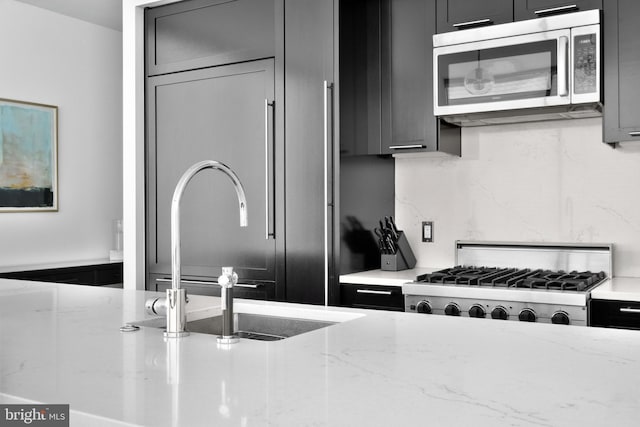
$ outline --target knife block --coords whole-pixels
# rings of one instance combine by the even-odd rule
[[[398,271],[415,268],[416,263],[416,259],[405,236],[403,231],[398,231],[397,249],[395,254],[381,254],[381,270],[388,271]]]

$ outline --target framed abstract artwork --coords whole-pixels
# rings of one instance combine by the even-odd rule
[[[57,107],[53,106],[5,99],[0,99],[0,212],[39,211],[58,211],[57,160]]]

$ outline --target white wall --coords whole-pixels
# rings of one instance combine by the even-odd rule
[[[418,267],[448,267],[454,264],[454,240],[520,241],[614,243],[614,274],[620,276],[640,276],[640,143],[627,143],[614,150],[602,142],[601,118],[463,129],[462,158],[428,158],[396,159],[396,221],[408,234],[411,246],[418,260]],[[434,243],[421,243],[421,223],[424,219],[434,221]]]
[[[122,33],[12,0],[0,0],[0,97],[58,106],[58,166],[59,212],[0,213],[0,266],[107,258],[112,245],[112,220],[122,217]]]

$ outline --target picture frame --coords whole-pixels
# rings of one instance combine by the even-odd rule
[[[0,98],[0,212],[58,211],[57,133],[58,110],[56,106]]]

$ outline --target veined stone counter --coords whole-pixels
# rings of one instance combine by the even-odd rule
[[[164,340],[161,329],[147,328],[125,334],[118,329],[125,323],[145,319],[144,300],[156,293],[92,287],[0,280],[0,403],[68,403],[71,408],[71,426],[333,426],[479,425],[484,426],[636,426],[640,412],[640,332],[634,331],[443,316],[424,316],[408,313],[357,310],[237,300],[236,310],[291,313],[345,322],[276,342],[242,340],[232,347],[219,347],[214,336],[197,334],[178,340]],[[200,317],[218,312],[219,298],[190,296],[191,316]]]

